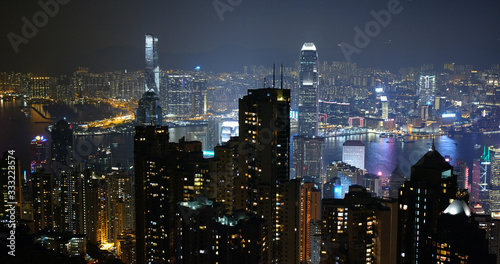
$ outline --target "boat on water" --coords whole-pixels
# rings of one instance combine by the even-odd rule
[[[475,144],[474,147],[474,149],[478,149],[482,147],[481,146],[480,144]]]
[[[387,138],[387,137],[386,133],[381,133],[380,136],[380,138]]]

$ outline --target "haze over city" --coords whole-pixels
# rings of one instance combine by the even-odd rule
[[[500,18],[500,2],[429,0],[335,0],[274,0],[102,1],[41,0],[35,1],[7,1],[0,10],[0,103],[0,263],[149,264],[163,263],[318,264],[362,263],[371,264],[489,264],[500,263]]]
[[[208,71],[241,72],[244,65],[269,65],[273,62],[291,65],[298,59],[296,52],[304,42],[315,42],[322,61],[346,61],[345,57],[339,45],[343,42],[354,45],[355,26],[364,31],[366,24],[375,20],[370,11],[387,10],[390,2],[397,2],[401,12],[392,15],[389,21],[361,52],[352,56],[352,61],[363,67],[376,67],[395,71],[402,67],[430,63],[454,62],[460,64],[470,64],[483,68],[499,61],[500,35],[500,19],[496,13],[500,6],[497,1],[472,2],[463,0],[455,1],[329,1],[319,0],[307,1],[228,1],[224,0],[204,1],[197,0],[185,1],[59,1],[59,10],[44,23],[42,16],[37,34],[19,46],[19,52],[15,52],[7,35],[13,33],[22,37],[23,16],[32,23],[34,14],[44,9],[34,1],[29,2],[7,1],[0,11],[0,35],[4,36],[0,42],[0,70],[46,74],[66,74],[80,66],[89,67],[93,73],[126,69],[137,70],[143,67],[143,33],[155,32],[161,39],[159,46],[162,69],[192,69],[198,64]]]

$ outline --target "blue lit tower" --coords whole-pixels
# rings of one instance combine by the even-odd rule
[[[146,34],[145,37],[145,92],[152,91],[159,95],[160,95],[160,74],[159,63],[158,42],[158,38],[156,34]]]
[[[316,48],[313,43],[304,43],[301,52],[299,60],[300,61],[299,72],[299,88],[298,123],[299,135],[304,136],[317,136],[318,132],[318,84],[319,80],[318,69],[318,56]]]

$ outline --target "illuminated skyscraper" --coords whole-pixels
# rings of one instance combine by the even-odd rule
[[[150,92],[148,91],[154,92],[158,95],[160,95],[160,74],[159,61],[158,42],[158,38],[156,34],[146,34],[145,37],[145,92]]]
[[[194,115],[193,110],[193,96],[194,96],[192,84],[194,78],[190,75],[167,75],[167,92],[166,100],[167,110],[167,115],[173,117],[189,117]]]
[[[299,59],[300,63],[299,70],[299,82],[298,127],[300,136],[318,136],[318,113],[319,109],[318,98],[318,86],[319,82],[318,63],[318,54],[315,45],[312,43],[304,43]]]
[[[435,101],[436,91],[437,93],[436,84],[436,76],[434,75],[421,75],[419,80],[418,97],[418,101],[419,105],[432,105],[434,108]]]
[[[480,203],[486,214],[490,214],[490,207],[489,190],[490,192],[491,160],[490,152],[485,145],[483,153],[480,157],[480,159],[473,159],[472,193],[471,201]]]
[[[342,161],[348,164],[356,167],[362,170],[365,170],[365,147],[364,143],[360,141],[348,140],[343,143]]]

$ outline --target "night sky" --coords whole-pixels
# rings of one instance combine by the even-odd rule
[[[91,72],[101,72],[127,69],[136,70],[144,68],[144,33],[157,33],[159,38],[160,63],[161,69],[191,69],[198,65],[209,71],[241,71],[244,65],[270,65],[274,62],[292,66],[304,42],[315,42],[321,61],[347,61],[338,44],[345,42],[354,46],[355,26],[364,31],[365,25],[374,19],[370,12],[389,9],[387,4],[396,0],[183,0],[90,0],[86,1],[70,0],[60,0],[59,10],[44,22],[42,13],[37,34],[19,45],[16,54],[7,36],[17,35],[22,39],[23,16],[32,23],[34,14],[44,9],[35,1],[4,0],[0,5],[0,71],[14,71],[53,75],[72,72],[79,66],[89,67]],[[362,67],[378,67],[396,70],[401,67],[430,63],[454,62],[458,64],[472,64],[481,69],[500,62],[500,1],[430,0],[404,0],[400,2],[401,13],[391,15],[391,21],[371,38],[370,44],[351,55],[350,59]],[[220,17],[214,6],[215,1],[221,9],[230,8]],[[57,0],[41,0],[47,2]]]

